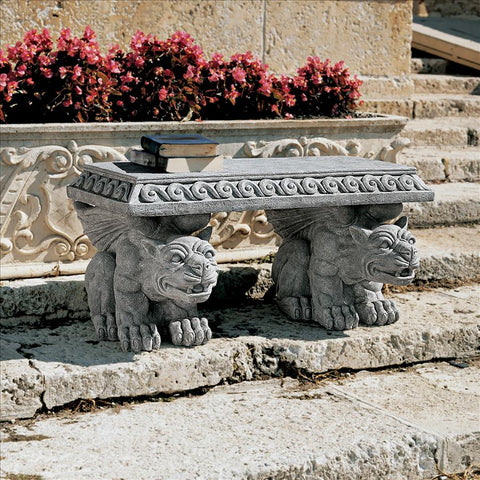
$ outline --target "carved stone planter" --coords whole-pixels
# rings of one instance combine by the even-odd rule
[[[0,249],[2,260],[1,279],[83,273],[95,250],[85,235],[65,189],[82,171],[86,163],[124,160],[132,146],[138,146],[141,135],[145,133],[199,133],[220,142],[219,153],[235,157],[257,157],[260,163],[264,157],[280,157],[352,155],[395,162],[397,154],[409,141],[398,136],[407,121],[404,117],[381,115],[350,119],[281,120],[259,121],[230,121],[94,124],[42,124],[0,125],[1,202],[0,209],[1,236]],[[278,240],[263,211],[217,213],[212,219],[213,228],[212,244],[217,248],[219,261],[232,261],[264,255],[276,248]]]

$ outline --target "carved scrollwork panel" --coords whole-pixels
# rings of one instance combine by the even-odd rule
[[[52,145],[30,148],[4,148],[0,150],[0,160],[2,175],[0,180],[1,190],[1,205],[0,209],[1,235],[0,252],[4,263],[17,262],[68,261],[90,258],[96,251],[84,235],[71,201],[66,194],[66,186],[74,181],[82,171],[85,165],[95,162],[114,161],[125,161],[126,157],[113,148],[100,145],[79,146],[73,139],[66,146]]]
[[[385,161],[396,163],[399,154],[401,150],[410,144],[410,140],[403,137],[399,137],[394,140],[388,145],[376,150],[371,150],[359,140],[353,139],[342,141],[336,141],[323,137],[310,137],[303,136],[298,139],[290,138],[268,141],[250,141],[245,143],[243,147],[243,151],[246,156],[251,158],[286,157],[313,156],[361,156],[367,158],[374,158]]]
[[[217,250],[230,249],[241,246],[258,245],[278,245],[280,242],[280,238],[274,231],[272,225],[268,223],[264,210],[252,210],[254,211],[234,212],[221,212],[213,214],[210,224],[213,228],[212,236],[210,241]]]

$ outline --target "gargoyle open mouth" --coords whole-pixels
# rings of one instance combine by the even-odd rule
[[[380,269],[372,264],[367,266],[367,270],[373,280],[379,282],[395,284],[400,285],[406,285],[414,280],[415,274],[415,267],[407,267],[400,270],[394,271],[389,271]]]
[[[399,278],[412,277],[414,276],[414,270],[410,268],[405,268],[399,272],[395,272],[395,277]]]

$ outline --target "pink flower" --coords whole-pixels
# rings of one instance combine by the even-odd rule
[[[158,93],[158,97],[160,101],[164,101],[167,98],[168,92],[163,86]]]
[[[242,68],[236,67],[232,70],[232,75],[234,79],[235,80],[240,83],[244,83],[246,78],[246,72]]]
[[[21,77],[25,75],[27,69],[26,65],[19,65],[17,69],[17,74]]]

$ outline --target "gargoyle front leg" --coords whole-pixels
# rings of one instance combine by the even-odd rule
[[[358,327],[359,317],[353,305],[352,299],[342,281],[337,274],[335,266],[327,262],[316,260],[312,260],[309,270],[309,276],[312,296],[311,298],[313,314],[313,319],[322,326],[328,330],[344,330]]]
[[[382,292],[382,283],[364,281],[354,285],[353,290],[355,297],[355,308],[358,313],[361,322],[367,325],[377,325],[381,326],[394,323],[399,319],[399,312],[393,301],[384,298]]]
[[[160,348],[161,340],[157,327],[154,323],[149,322],[149,300],[141,290],[139,285],[130,278],[121,274],[115,273],[115,289],[116,319],[118,331],[118,335],[121,345],[123,351],[133,351],[137,353],[143,350],[148,351]]]

